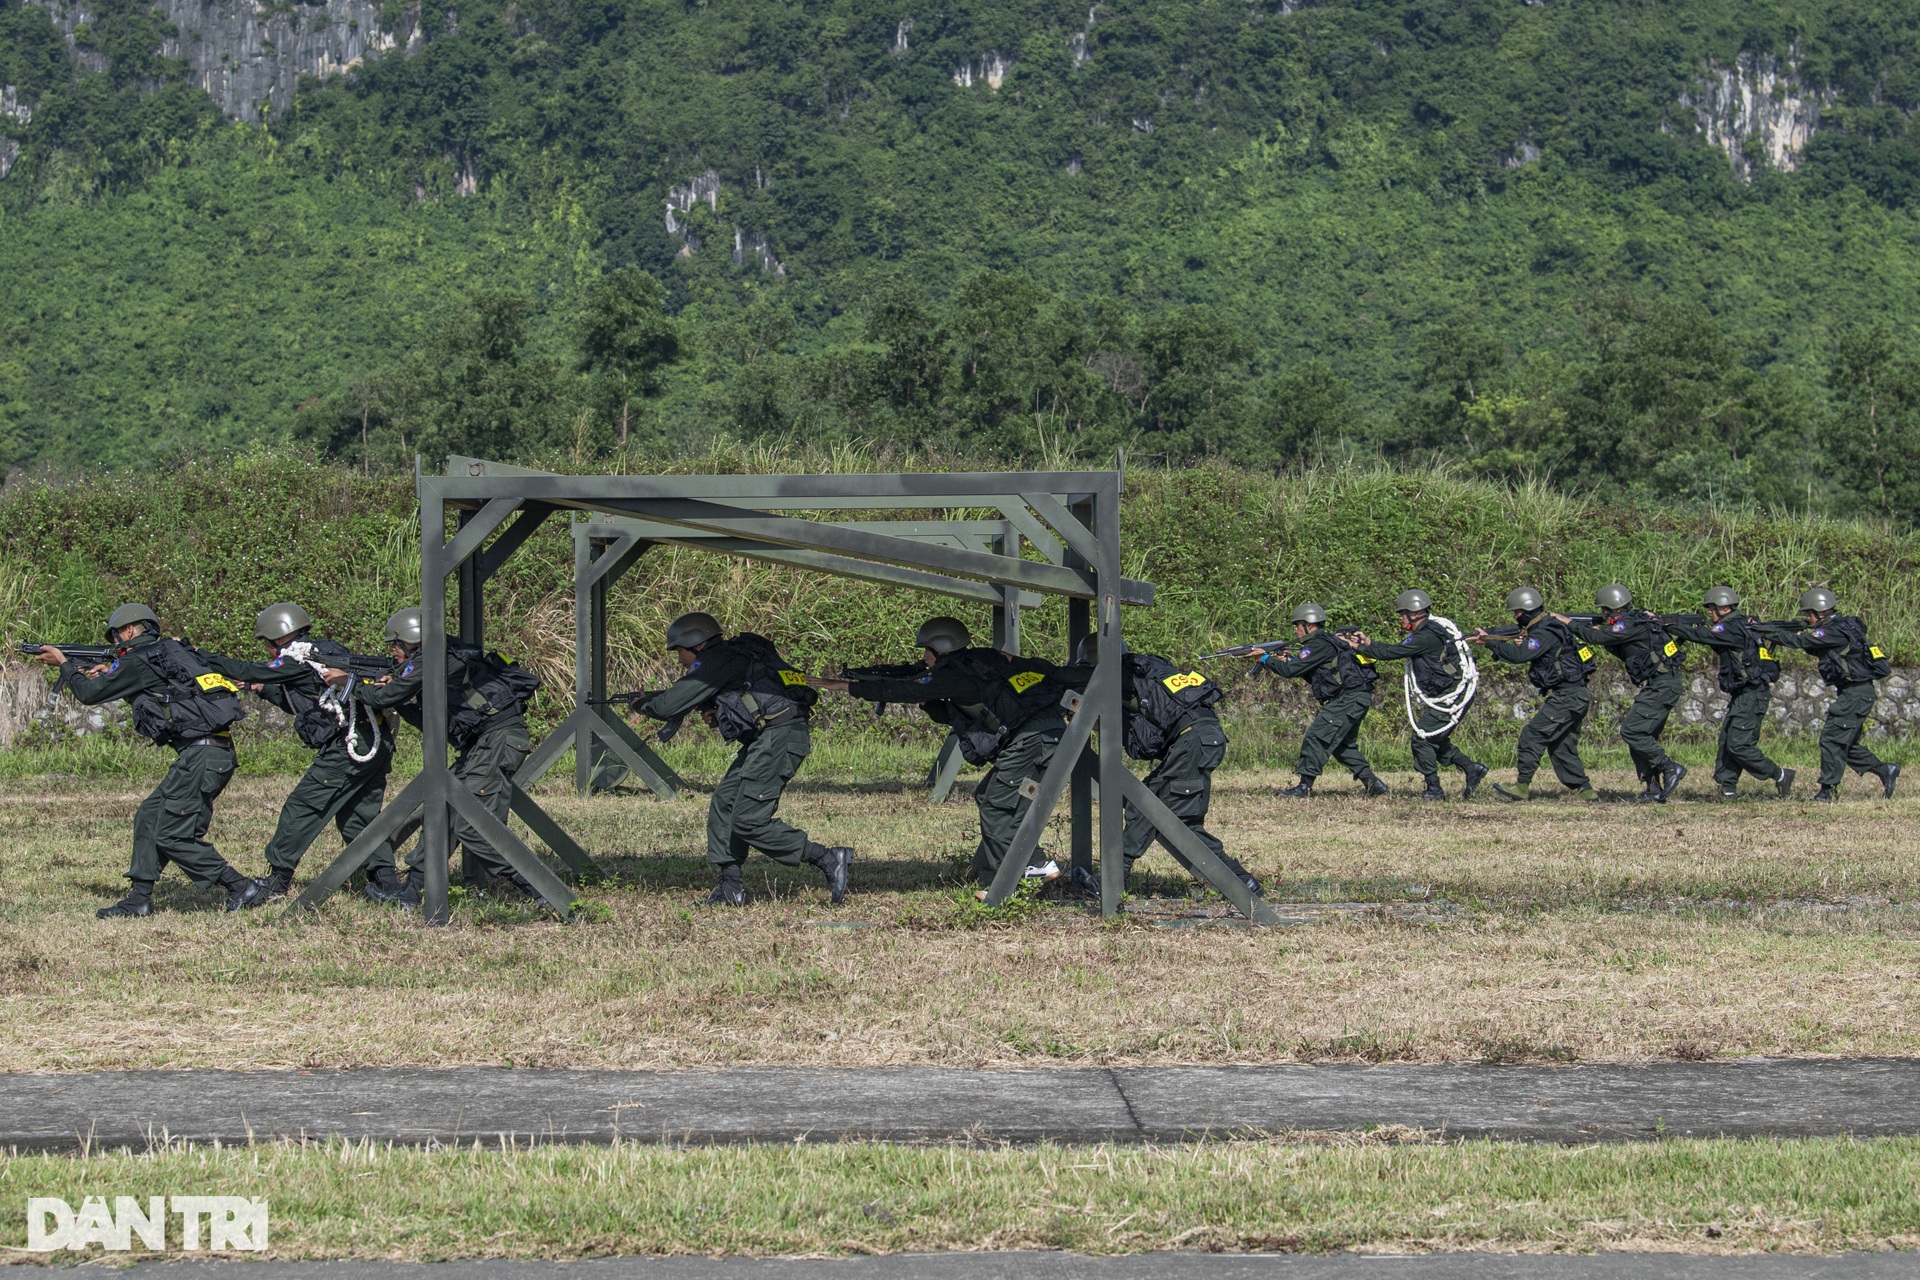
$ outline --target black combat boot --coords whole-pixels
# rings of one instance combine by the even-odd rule
[[[364,893],[369,900],[380,905],[394,905],[405,883],[393,865],[379,865],[369,871]]]
[[[141,918],[151,914],[151,895],[154,885],[154,881],[132,880],[127,895],[116,904],[97,910],[96,917],[102,919],[125,918]]]
[[[744,906],[743,870],[739,864],[730,864],[720,869],[717,886],[707,898],[696,900],[695,905],[721,905],[738,907]]]
[[[1836,787],[1822,784],[1818,789],[1814,797],[1812,797],[1813,801],[1819,803],[1832,803],[1838,799],[1838,792]]]
[[[1356,780],[1363,786],[1365,794],[1370,797],[1378,797],[1390,794],[1390,787],[1370,771],[1356,776]]]
[[[1088,868],[1074,864],[1069,870],[1069,888],[1071,892],[1083,898],[1100,899],[1102,895],[1102,886],[1098,877]]]
[[[1882,783],[1884,796],[1889,799],[1894,797],[1897,780],[1901,772],[1901,765],[1892,763],[1884,763],[1873,772],[1879,777]]]
[[[1635,804],[1653,803],[1659,801],[1659,783],[1658,774],[1643,777],[1643,791],[1633,797],[1631,802]]]
[[[220,874],[218,883],[229,891],[225,911],[232,912],[254,908],[265,904],[267,897],[263,881],[244,876],[229,865]]]
[[[266,898],[270,900],[285,896],[290,890],[293,872],[290,868],[271,868],[268,877],[259,881]]]
[[[1443,800],[1447,798],[1437,775],[1425,775],[1425,787],[1420,796],[1421,799],[1434,801]]]
[[[806,861],[820,869],[827,881],[830,891],[831,902],[835,905],[843,904],[848,888],[848,870],[855,853],[851,847],[841,846],[829,847],[810,841],[805,857]]]
[[[1469,801],[1478,787],[1490,773],[1490,769],[1479,762],[1468,760],[1463,767],[1465,779],[1462,798]]]
[[[1796,770],[1783,767],[1779,776],[1775,782],[1776,792],[1780,799],[1789,798],[1796,775]]]
[[[1313,779],[1301,778],[1294,786],[1276,793],[1278,798],[1311,798],[1313,791]]]
[[[365,889],[367,896],[376,903],[405,910],[416,910],[422,905],[424,891],[424,869],[412,868],[402,874],[392,867],[378,867],[371,875]]]
[[[1665,805],[1675,793],[1680,783],[1687,775],[1687,769],[1677,762],[1670,762],[1661,773],[1656,801]]]

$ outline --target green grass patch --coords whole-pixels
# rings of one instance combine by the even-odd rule
[[[1168,1248],[1268,1251],[1392,1248],[1828,1250],[1920,1244],[1920,1140],[1691,1140],[1581,1147],[1435,1141],[1432,1134],[1385,1132],[1159,1146],[930,1147],[870,1144],[680,1148],[653,1146],[503,1148],[496,1143],[438,1151],[348,1143],[0,1158],[0,1181],[14,1197],[218,1194],[268,1198],[273,1258],[568,1258],[627,1253],[836,1254],[983,1248],[1044,1248],[1109,1254]],[[25,1245],[22,1217],[0,1219],[0,1249]]]

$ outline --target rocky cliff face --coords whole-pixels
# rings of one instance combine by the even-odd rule
[[[31,121],[33,110],[32,104],[21,101],[15,85],[0,86],[0,179],[5,179],[19,155],[19,143],[6,132],[9,126],[24,126]]]
[[[1692,109],[1699,129],[1709,142],[1727,152],[1734,175],[1748,181],[1755,158],[1761,158],[1775,170],[1794,171],[1805,146],[1817,126],[1821,110],[1833,100],[1830,92],[1812,89],[1802,82],[1792,53],[1784,61],[1772,55],[1742,53],[1731,66],[1707,66],[1694,91],[1681,96],[1681,104]]]
[[[162,55],[187,61],[195,84],[204,89],[229,118],[255,122],[286,109],[302,75],[328,76],[393,50],[413,51],[422,40],[417,8],[409,7],[393,31],[380,29],[380,0],[323,0],[275,10],[244,0],[157,0],[156,7],[178,31],[162,45]],[[86,0],[41,0],[71,45],[76,28],[89,20]],[[81,65],[88,65],[89,55],[75,49]]]

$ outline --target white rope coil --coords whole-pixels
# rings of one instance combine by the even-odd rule
[[[1426,624],[1436,626],[1446,637],[1454,649],[1462,671],[1461,680],[1451,691],[1431,697],[1418,686],[1412,661],[1404,665],[1403,682],[1407,719],[1414,735],[1424,740],[1451,733],[1460,723],[1477,693],[1478,673],[1471,651],[1458,627],[1450,619],[1430,614]],[[1418,724],[1420,712],[1416,710],[1416,703],[1422,708],[1445,716],[1445,724],[1424,731]]]
[[[377,755],[381,747],[381,727],[378,714],[370,709],[366,709],[366,721],[371,734],[370,744],[363,752],[357,749],[360,703],[350,695],[359,677],[350,675],[345,684],[338,686],[327,685],[316,704],[331,713],[344,730],[344,747],[350,759],[356,763],[366,763]],[[280,651],[283,656],[306,664],[323,678],[328,663],[312,658],[312,644],[308,641],[296,641],[283,646]]]

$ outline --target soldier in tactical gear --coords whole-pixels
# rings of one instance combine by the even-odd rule
[[[1369,796],[1387,795],[1390,788],[1375,775],[1357,744],[1358,733],[1372,705],[1373,687],[1378,677],[1373,659],[1336,642],[1327,625],[1327,613],[1318,603],[1309,601],[1295,608],[1291,616],[1295,637],[1302,642],[1298,649],[1276,653],[1261,649],[1253,650],[1259,669],[1280,676],[1305,679],[1320,708],[1304,737],[1297,762],[1298,784],[1277,794],[1283,797],[1307,798],[1330,756],[1346,767]]]
[[[1733,799],[1743,770],[1774,784],[1778,797],[1788,798],[1797,771],[1778,765],[1761,750],[1758,740],[1771,697],[1771,687],[1779,675],[1779,666],[1751,619],[1737,616],[1738,594],[1729,586],[1715,586],[1703,594],[1705,617],[1701,622],[1679,617],[1664,620],[1673,636],[1714,649],[1719,661],[1718,687],[1730,696],[1719,734],[1715,776],[1722,798]]]
[[[784,661],[770,641],[748,632],[728,639],[712,615],[695,611],[674,619],[665,638],[685,672],[670,688],[635,703],[633,710],[662,721],[674,721],[695,710],[705,713],[727,742],[741,745],[711,798],[707,828],[708,858],[719,879],[705,905],[744,905],[743,869],[751,847],[786,865],[812,864],[825,876],[833,904],[844,902],[853,848],[822,845],[775,815],[782,793],[811,751],[810,714],[817,695],[805,676]]]
[[[1462,798],[1468,800],[1490,771],[1486,766],[1470,758],[1452,742],[1452,736],[1471,704],[1470,699],[1450,712],[1434,704],[1462,697],[1465,674],[1455,647],[1460,643],[1456,633],[1450,634],[1433,618],[1431,598],[1424,590],[1412,589],[1399,593],[1394,606],[1406,639],[1398,643],[1375,642],[1364,632],[1335,635],[1335,641],[1372,660],[1406,660],[1409,664],[1413,683],[1419,691],[1421,707],[1412,724],[1410,745],[1414,764],[1426,783],[1421,799],[1446,799],[1438,777],[1441,765],[1458,766],[1465,776]]]
[[[1045,772],[1066,728],[1060,700],[1068,685],[1059,668],[1041,660],[973,646],[968,628],[957,619],[935,616],[922,624],[916,638],[927,673],[916,678],[884,679],[815,678],[815,686],[879,703],[919,703],[933,720],[951,727],[969,764],[992,766],[974,790],[981,832],[970,866],[971,877],[980,884],[991,884],[1033,799],[1029,793]],[[1025,874],[1049,880],[1059,875],[1058,867],[1036,849]]]
[[[1523,729],[1519,737],[1516,782],[1512,788],[1496,782],[1495,793],[1512,801],[1528,801],[1532,779],[1543,754],[1547,756],[1559,781],[1585,801],[1597,799],[1578,752],[1580,733],[1592,700],[1587,682],[1595,666],[1591,653],[1556,616],[1546,613],[1542,594],[1531,586],[1512,590],[1506,600],[1520,633],[1510,642],[1492,636],[1482,627],[1467,638],[1504,662],[1527,666],[1529,682],[1545,696],[1542,706]]]
[[[539,680],[512,663],[449,638],[446,649],[446,694],[449,711],[448,740],[458,753],[452,765],[452,776],[479,800],[485,809],[504,824],[510,812],[512,778],[532,750],[524,715],[525,700],[538,688]],[[352,695],[374,712],[393,711],[418,730],[423,722],[423,610],[413,606],[390,616],[383,634],[400,669],[385,680],[356,684]],[[511,893],[545,904],[535,889],[477,829],[455,810],[452,819],[452,835],[484,873],[502,882]],[[396,891],[370,879],[365,892],[376,902],[411,909],[419,906],[425,886],[425,841],[420,842],[408,857],[408,870]],[[349,671],[330,667],[325,675],[329,683],[347,683]]]
[[[1638,691],[1619,729],[1644,787],[1634,803],[1667,802],[1688,770],[1668,756],[1659,738],[1684,690],[1680,649],[1656,615],[1633,607],[1631,590],[1619,583],[1601,587],[1594,599],[1601,618],[1597,625],[1578,622],[1563,613],[1554,615],[1579,641],[1605,649],[1623,662],[1629,679]]]
[[[1178,668],[1164,657],[1133,651],[1122,641],[1123,748],[1131,758],[1156,762],[1143,782],[1256,897],[1264,893],[1257,879],[1224,850],[1222,842],[1204,827],[1211,795],[1211,776],[1223,761],[1228,742],[1214,708],[1225,694],[1216,683],[1199,672]],[[1124,807],[1122,850],[1127,878],[1133,865],[1158,839],[1184,869],[1197,874],[1191,862],[1130,801]],[[1073,667],[1060,670],[1061,681],[1083,689],[1099,659],[1099,638],[1091,634],[1080,643]],[[1083,868],[1075,867],[1074,884],[1082,891],[1097,896],[1100,887]]]
[[[159,786],[136,810],[128,895],[96,913],[101,919],[149,916],[153,888],[167,862],[178,864],[195,885],[226,888],[228,912],[254,907],[266,901],[261,885],[233,868],[205,838],[216,801],[232,777],[236,760],[229,727],[243,716],[236,686],[213,670],[199,651],[180,641],[161,636],[157,617],[145,604],[126,604],[115,610],[106,623],[106,640],[118,650],[113,661],[84,671],[56,647],[42,647],[38,660],[59,668],[67,686],[84,706],[122,698],[130,704],[136,730],[159,745],[173,748],[177,754]]]
[[[264,664],[208,654],[209,664],[226,677],[249,684],[259,695],[293,716],[296,735],[316,756],[285,800],[266,852],[269,875],[263,883],[269,899],[287,894],[301,857],[330,822],[335,822],[344,843],[350,844],[381,810],[393,756],[391,721],[383,729],[372,712],[356,713],[353,702],[331,691],[321,672],[344,667],[357,656],[335,640],[311,637],[312,617],[298,604],[280,601],[256,616],[256,638],[263,642],[270,658]],[[369,884],[391,896],[402,890],[391,844],[384,841],[370,853],[363,867]]]
[[[1834,801],[1847,767],[1880,779],[1886,798],[1892,798],[1901,766],[1882,761],[1861,742],[1866,720],[1871,716],[1877,697],[1875,682],[1891,675],[1891,664],[1882,650],[1870,642],[1862,619],[1838,613],[1836,596],[1824,587],[1805,591],[1798,604],[1805,630],[1774,635],[1775,642],[1815,654],[1822,679],[1834,689],[1835,699],[1828,707],[1819,740],[1821,765],[1816,802]]]

